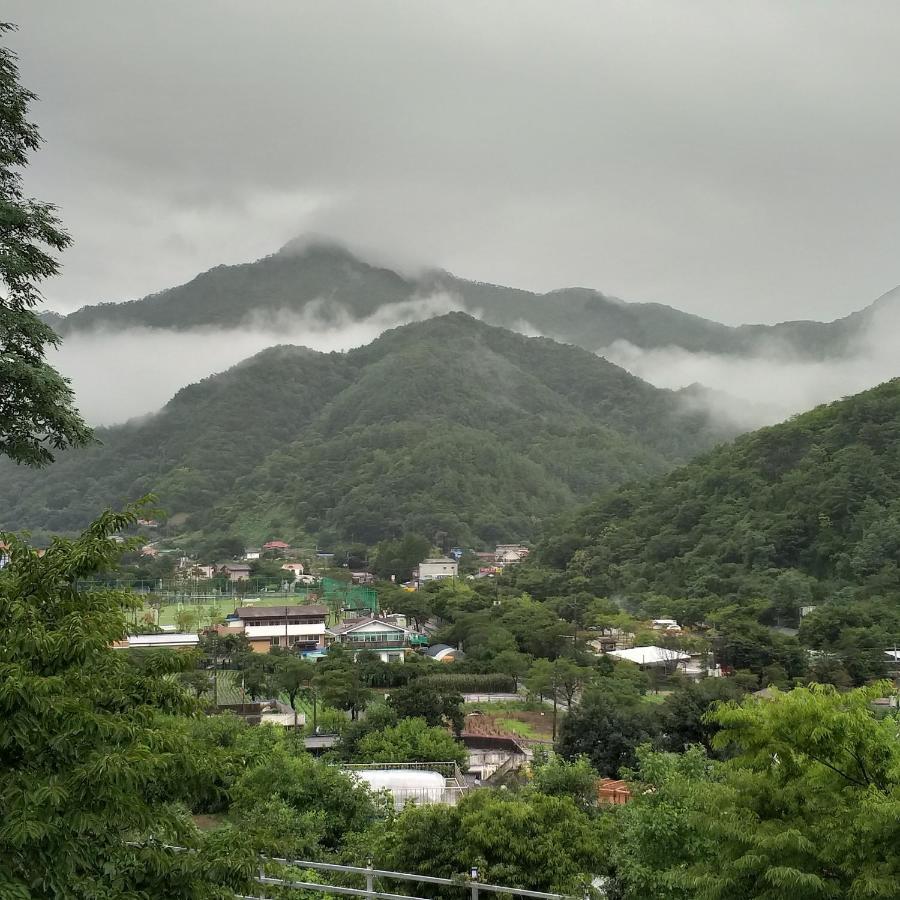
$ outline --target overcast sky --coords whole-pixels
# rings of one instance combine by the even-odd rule
[[[510,2],[158,0],[146,4],[104,0],[6,0],[3,15],[21,28],[7,41],[19,53],[23,82],[42,96],[32,113],[47,141],[26,174],[30,193],[58,203],[77,244],[65,254],[65,273],[45,288],[51,308],[140,296],[180,282],[217,263],[257,258],[304,231],[332,235],[406,264],[436,264],[463,276],[543,290],[577,283],[633,300],[652,299],[728,322],[837,317],[863,306],[900,282],[900,115],[900,5],[894,2],[586,2]]]

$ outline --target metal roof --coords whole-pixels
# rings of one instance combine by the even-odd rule
[[[677,662],[690,659],[689,655],[676,650],[655,646],[646,646],[629,649],[612,651],[606,655],[640,664],[638,665],[657,664],[667,662]]]
[[[164,633],[133,635],[128,635],[128,647],[172,647],[195,646],[199,643],[199,635],[195,633],[175,633],[168,632]]]
[[[332,633],[337,634],[347,633],[368,624],[375,623],[383,624],[393,629],[407,633],[414,633],[412,630],[396,624],[383,618],[369,617],[345,620],[344,622],[329,629]]]

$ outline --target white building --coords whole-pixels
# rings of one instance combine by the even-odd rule
[[[428,558],[420,562],[415,574],[415,580],[420,584],[442,579],[458,577],[458,562],[454,559],[447,557]]]
[[[519,563],[529,555],[529,548],[522,545],[514,544],[503,544],[497,546],[495,550],[495,562],[501,565],[511,565]]]
[[[272,646],[293,647],[303,650],[321,650],[325,648],[326,620],[329,611],[327,607],[319,605],[299,606],[271,606],[243,607],[235,610],[234,616],[242,624],[244,633],[254,651],[267,652]]]
[[[428,645],[428,637],[423,634],[383,618],[364,617],[357,619],[351,619],[329,629],[328,633],[356,656],[361,651],[373,652],[384,662],[402,662],[408,650]]]
[[[433,771],[409,768],[377,769],[357,768],[351,771],[352,775],[375,792],[386,790],[390,793],[396,810],[401,810],[407,803],[422,804],[436,804],[455,805],[459,790],[447,785],[447,779],[437,771]]]
[[[630,649],[612,651],[605,655],[618,659],[636,664],[643,670],[648,669],[663,670],[670,673],[679,668],[684,669],[690,658],[689,654],[672,649],[655,646],[643,646]]]
[[[126,640],[113,644],[115,649],[152,648],[159,649],[197,648],[200,639],[198,633],[179,633],[171,631],[161,633],[129,635]]]

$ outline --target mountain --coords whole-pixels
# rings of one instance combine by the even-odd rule
[[[591,506],[541,544],[539,555],[549,565],[567,567],[571,575],[586,576],[599,594],[656,592],[670,597],[770,598],[786,572],[804,575],[821,600],[846,587],[900,599],[900,378],[871,390],[816,409],[783,424],[757,431],[716,449],[665,476],[616,492]]]
[[[69,532],[85,524],[99,509],[153,492],[184,535],[237,534],[251,542],[268,538],[373,541],[410,531],[472,545],[532,538],[546,519],[622,482],[659,473],[728,436],[701,413],[687,410],[679,395],[650,386],[594,354],[544,338],[528,338],[456,313],[390,330],[370,345],[344,353],[322,353],[292,346],[273,347],[223,373],[182,389],[157,415],[97,431],[101,445],[61,454],[54,466],[39,472],[0,465],[0,528]]]
[[[690,351],[744,355],[766,352],[793,358],[823,359],[853,352],[879,311],[899,309],[900,289],[884,296],[869,308],[834,322],[787,322],[777,325],[728,326],[657,303],[629,303],[588,288],[568,288],[543,294],[463,279],[439,270],[409,276],[366,262],[334,243],[293,241],[276,253],[251,263],[213,268],[185,284],[134,301],[87,306],[65,317],[47,313],[46,320],[63,335],[101,328],[114,330],[137,326],[181,330],[203,327],[235,327],[249,323],[276,322],[285,315],[302,315],[324,323],[363,319],[401,304],[416,304],[433,297],[443,298],[443,308],[461,308],[494,325],[543,334],[595,352],[621,341],[646,349],[674,346]],[[432,307],[425,305],[417,312],[413,308],[405,318],[419,318],[433,314]]]

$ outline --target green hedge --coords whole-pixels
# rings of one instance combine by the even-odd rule
[[[492,673],[483,674],[477,673],[440,673],[424,676],[416,681],[416,683],[432,685],[442,690],[453,690],[463,693],[515,693],[515,683],[512,677],[504,674]]]

